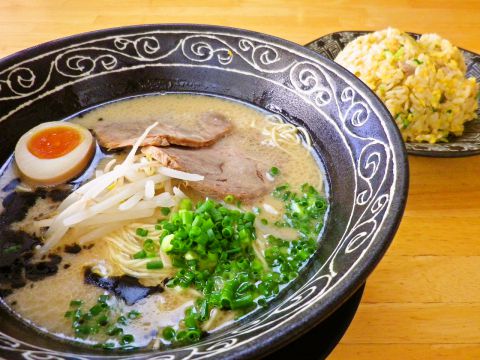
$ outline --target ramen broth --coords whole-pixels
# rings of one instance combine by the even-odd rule
[[[297,189],[307,182],[322,193],[322,175],[313,154],[303,143],[275,143],[268,130],[272,120],[271,115],[237,102],[208,96],[167,94],[163,95],[134,98],[105,105],[69,120],[88,128],[94,127],[96,123],[109,121],[120,124],[142,119],[161,122],[167,120],[187,126],[195,120],[200,112],[219,112],[233,124],[233,131],[228,135],[235,144],[257,162],[280,170],[277,175],[263,174],[270,180],[273,189],[278,185],[288,183],[292,189]],[[72,321],[64,315],[72,300],[81,299],[87,309],[94,305],[99,296],[107,293],[104,289],[85,282],[85,268],[96,266],[109,266],[108,246],[103,238],[98,238],[79,247],[75,245],[80,235],[69,231],[51,253],[61,257],[56,274],[34,281],[27,280],[25,285],[15,289],[4,296],[5,303],[24,320],[40,330],[64,338],[91,344],[106,341],[107,336],[101,333],[83,338],[75,337],[72,327]],[[123,333],[133,334],[135,340],[131,345],[141,347],[160,348],[169,342],[161,337],[161,330],[168,326],[175,327],[184,318],[186,309],[202,294],[196,289],[164,286],[162,291],[155,292],[131,305],[127,305],[121,298],[114,296],[109,300],[120,316],[134,310],[142,315],[138,318],[123,325]],[[288,227],[273,227],[274,222],[283,218],[282,202],[270,192],[251,202],[241,203],[243,211],[260,211],[262,222],[255,222],[257,250],[263,251],[268,245],[265,239],[271,234],[282,239],[293,240],[298,236],[298,231]],[[33,221],[46,218],[54,214],[59,202],[49,197],[39,197],[28,210],[24,219],[11,224],[12,229],[32,233],[39,231],[32,226]],[[213,331],[243,314],[235,311],[214,309],[208,321],[202,324],[203,331]],[[100,170],[113,158],[123,159],[129,148],[123,151],[98,154],[88,170],[85,181],[94,176],[96,170]],[[4,186],[18,178],[12,161],[1,176],[2,188],[6,189],[0,194],[4,198],[15,190]],[[178,182],[178,186],[193,200],[204,200],[205,196]],[[156,218],[131,221],[140,223],[156,222]],[[143,283],[154,287],[156,281],[139,279]],[[20,185],[19,191],[29,191]],[[67,185],[62,191],[71,191]]]

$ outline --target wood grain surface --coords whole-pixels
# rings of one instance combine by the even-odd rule
[[[331,355],[329,359],[480,359],[480,156],[460,159],[434,159],[410,157],[411,184],[409,197],[404,219],[388,253],[369,279],[363,300],[355,319],[340,344]],[[198,23],[234,26],[271,34],[302,44],[309,42],[326,33],[343,30],[381,29],[389,25],[415,32],[437,32],[457,45],[480,53],[480,1],[408,0],[358,1],[340,0],[280,1],[163,1],[117,0],[113,1],[87,0],[78,1],[0,0],[0,57],[49,40],[81,32],[123,25],[153,23]]]

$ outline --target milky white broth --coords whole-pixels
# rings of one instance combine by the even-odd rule
[[[295,189],[307,182],[314,186],[318,190],[322,189],[322,176],[314,157],[301,145],[288,145],[288,153],[264,142],[268,138],[260,132],[267,123],[266,114],[246,105],[228,100],[208,96],[167,94],[155,96],[140,97],[105,105],[70,120],[89,128],[99,121],[123,122],[138,119],[147,119],[152,122],[167,119],[187,124],[195,120],[202,112],[213,111],[221,113],[234,124],[234,130],[229,136],[236,137],[239,145],[254,159],[271,167],[276,165],[280,170],[280,174],[272,184],[272,189],[277,185],[288,183]],[[84,249],[76,255],[63,252],[63,245],[75,242],[75,235],[70,232],[62,240],[60,249],[54,250],[63,258],[56,275],[34,282],[28,282],[26,286],[15,290],[5,298],[6,303],[18,314],[32,325],[50,333],[65,338],[74,339],[71,319],[64,318],[64,312],[68,310],[70,301],[76,299],[83,299],[88,309],[105,290],[84,283],[84,268],[104,259],[108,259],[106,244],[100,239],[94,240],[92,249]],[[193,290],[177,290],[166,287],[164,293],[155,293],[129,307],[122,300],[118,300],[118,305],[124,314],[132,309],[139,311],[143,316],[125,327],[125,332],[135,335],[135,346],[162,347],[158,330],[168,325],[175,326],[184,316],[184,309],[191,305],[198,294]],[[12,226],[30,232],[32,220],[41,213],[44,217],[56,207],[56,203],[50,200],[39,200],[35,206],[31,208],[25,220]],[[204,329],[210,331],[234,319],[234,313],[230,311],[221,311]],[[278,209],[282,209],[281,203],[269,194],[249,204],[244,204],[243,209],[251,211],[251,207],[261,207],[265,202]],[[10,166],[2,176],[0,185],[7,183],[16,176],[14,167]],[[284,228],[276,230],[278,235],[287,238],[295,237],[296,231]],[[272,223],[283,215],[273,215],[264,210],[261,215]],[[101,334],[87,339],[75,339],[88,343],[102,341]],[[266,231],[257,227],[257,240],[263,246],[262,240]],[[200,199],[204,197],[187,189],[186,193],[194,199]],[[110,157],[123,155],[118,153],[106,155]],[[98,167],[102,167],[105,161],[101,161]],[[66,263],[69,267],[63,268]]]

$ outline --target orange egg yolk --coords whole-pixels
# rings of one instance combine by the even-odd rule
[[[42,159],[53,159],[63,156],[76,148],[80,143],[82,139],[82,136],[79,131],[73,128],[64,126],[56,126],[58,127],[53,127],[42,130],[34,134],[28,142],[28,150],[35,156]]]

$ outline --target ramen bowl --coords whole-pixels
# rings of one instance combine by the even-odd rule
[[[61,120],[90,108],[120,99],[156,93],[195,93],[234,99],[280,115],[295,125],[305,127],[311,135],[313,147],[322,165],[326,183],[329,208],[317,251],[296,280],[286,288],[264,309],[259,310],[205,337],[199,343],[155,351],[139,351],[134,354],[137,359],[237,359],[263,356],[285,345],[309,330],[328,316],[362,285],[382,257],[393,238],[402,217],[408,191],[408,166],[403,141],[389,113],[379,100],[363,83],[337,64],[299,45],[270,36],[239,29],[198,25],[146,25],[105,30],[73,36],[43,44],[17,53],[0,61],[0,155],[2,164],[10,157],[18,140],[23,133],[42,122]],[[0,354],[8,359],[33,358],[77,359],[96,358],[132,358],[133,353],[104,352],[79,346],[39,332],[24,322],[2,301],[0,329]]]

